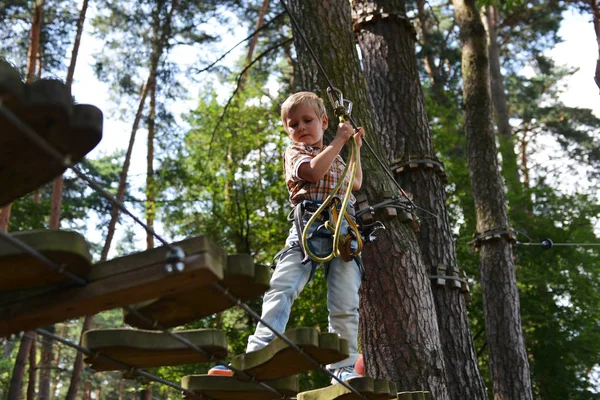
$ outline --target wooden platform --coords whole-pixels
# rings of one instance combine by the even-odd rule
[[[272,342],[262,349],[235,357],[231,362],[232,367],[243,371],[261,381],[276,379],[301,373],[316,369],[317,367],[296,350],[279,338],[275,338]],[[329,333],[320,333],[314,328],[297,328],[286,332],[285,336],[309,355],[323,365],[337,362],[349,357],[348,342],[335,334]]]
[[[73,318],[144,301],[157,296],[167,296],[181,291],[198,290],[223,278],[223,268],[226,261],[226,253],[206,237],[200,236],[172,244],[182,248],[186,255],[187,263],[183,272],[168,272],[165,266],[168,249],[164,246],[93,265],[88,275],[88,285],[84,287],[77,286],[64,288],[56,287],[49,287],[27,291],[12,292],[8,295],[0,294],[0,337],[13,333],[51,324]]]
[[[37,230],[33,231],[9,233],[12,237],[29,246],[41,253],[57,265],[62,267],[67,271],[83,278],[87,277],[91,267],[91,256],[89,250],[89,245],[83,236],[75,232],[65,231]],[[70,280],[67,276],[60,273],[51,267],[7,241],[0,238],[0,285],[0,292],[6,292],[38,288]]]
[[[189,341],[208,353],[208,358],[201,353],[193,349],[169,335],[162,332],[126,329],[98,329],[85,332],[82,339],[82,346],[133,367],[146,368],[207,362],[212,354],[221,359],[227,355],[227,339],[224,332],[211,329],[188,331],[177,331],[178,335]],[[88,357],[84,360],[96,371],[116,370],[121,369],[116,365],[105,360],[100,357]]]
[[[185,395],[184,398],[189,399],[207,399],[203,395],[211,399],[220,400],[265,400],[282,398],[280,396],[268,391],[255,382],[245,382],[239,381],[232,377],[201,375],[192,375],[183,377],[181,382],[181,386],[186,389],[196,392],[199,396],[191,396]],[[286,395],[293,397],[299,392],[299,380],[297,376],[292,376],[286,378],[269,381],[264,382],[269,386]]]
[[[131,307],[152,321],[156,321],[163,327],[168,328],[181,325],[222,311],[235,305],[229,299],[214,287],[207,287],[202,290],[195,289],[163,297],[138,304]],[[254,264],[252,257],[246,254],[228,256],[223,279],[220,284],[229,290],[231,294],[243,301],[247,301],[263,294],[269,287],[270,277],[268,267]],[[123,313],[125,322],[132,326],[144,329],[154,329],[153,325],[125,309]]]
[[[353,379],[345,382],[350,386],[364,396],[371,400],[384,400],[397,398],[397,391],[395,382],[382,379],[375,379],[367,377]],[[340,383],[320,389],[299,393],[296,400],[362,400],[362,398]]]
[[[0,61],[0,97],[3,101],[0,111],[10,110],[17,118],[31,128],[49,144],[73,163],[77,163],[98,144],[102,136],[103,115],[99,109],[90,105],[73,105],[71,94],[64,84],[56,80],[41,79],[29,84],[23,84],[17,71],[5,61]],[[2,131],[0,141],[0,207],[34,190],[63,173],[66,168],[44,150],[24,135],[22,127],[0,112],[0,125]]]

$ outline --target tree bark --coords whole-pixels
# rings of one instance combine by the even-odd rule
[[[27,331],[22,337],[13,369],[13,371],[7,396],[7,400],[21,400],[21,395],[22,383],[28,356],[29,355],[35,332],[31,331]]]
[[[597,43],[598,49],[598,57],[596,65],[595,75],[594,78],[597,85],[600,90],[600,8],[597,0],[589,0],[592,11],[593,19],[593,23],[596,36]]]
[[[40,57],[40,43],[41,29],[43,22],[43,8],[45,1],[43,0],[34,0],[34,8],[31,28],[30,33],[30,45],[28,51],[28,58],[26,76],[26,81],[29,82],[33,81],[36,75],[36,66]]]
[[[504,78],[501,71],[500,54],[500,49],[498,41],[498,33],[499,13],[495,6],[490,5],[486,7],[485,14],[483,21],[487,31],[488,36],[488,48],[490,69],[491,97],[493,106],[499,141],[499,148],[502,159],[502,172],[507,185],[507,189],[519,197],[523,192],[518,169],[517,155],[515,151],[515,139],[509,121],[509,113],[506,93],[504,83]]]
[[[50,398],[52,362],[54,358],[53,355],[53,341],[45,336],[42,340],[41,351],[41,356],[39,366],[39,389],[38,400],[49,400]],[[51,333],[54,333],[55,329],[54,325],[43,328]]]
[[[456,20],[460,28],[465,126],[469,169],[477,220],[477,233],[481,234],[493,230],[508,230],[508,221],[505,194],[501,176],[498,168],[497,151],[492,123],[492,109],[490,93],[489,65],[485,32],[474,0],[453,0]],[[496,400],[513,399],[532,399],[532,394],[529,365],[524,342],[520,317],[520,307],[512,249],[507,235],[503,235],[498,239],[480,241],[479,249],[484,311],[494,396]]]
[[[363,250],[366,274],[360,293],[360,335],[368,375],[379,378],[386,378],[397,382],[399,391],[428,390],[432,392],[432,398],[444,400],[449,398],[446,383],[443,357],[428,274],[423,264],[416,236],[410,228],[396,219],[387,221],[385,230],[375,242],[367,244]],[[369,144],[380,158],[383,153],[372,114],[372,108],[365,79],[360,67],[352,26],[350,4],[344,0],[307,2],[296,0],[291,2],[293,14],[302,20],[300,32],[294,27],[295,44],[298,57],[295,80],[299,89],[313,91],[325,99],[327,83],[300,37],[301,33],[307,38],[314,53],[318,55],[329,78],[345,96],[353,101],[354,120],[365,128]],[[392,190],[392,180],[385,175],[365,145],[362,152],[363,180],[362,192],[366,194],[371,204],[382,201],[384,192]],[[330,129],[335,130],[337,123],[331,118]]]
[[[81,352],[77,352],[75,360],[73,366],[69,388],[64,400],[75,400],[79,389],[79,385],[83,369],[83,355]],[[80,336],[79,345],[82,345],[82,338],[84,333],[90,329],[91,329],[93,321],[93,315],[87,315],[84,319],[82,326],[82,331]]]
[[[366,78],[379,122],[379,138],[392,155],[402,162],[415,158],[436,161],[425,106],[424,94],[420,83],[415,52],[416,32],[407,19],[404,0],[386,0],[370,1],[360,0],[354,2],[355,29],[358,35]],[[487,395],[478,366],[468,323],[466,304],[463,294],[449,281],[445,286],[432,286],[438,323],[445,361],[448,391],[451,399],[484,399]],[[437,275],[437,266],[442,264],[446,266],[447,275],[458,275],[457,257],[446,206],[446,195],[442,176],[432,168],[407,169],[398,176],[398,181],[417,203],[436,214],[439,218],[423,218],[419,235],[419,243],[426,270],[431,275]],[[374,10],[382,11],[393,16],[384,18]],[[374,17],[366,23],[366,16]]]
[[[31,331],[32,338],[31,342],[31,346],[29,352],[29,378],[27,390],[27,400],[35,400],[36,396],[37,357],[37,353],[36,338],[37,334],[35,332]]]
[[[146,187],[146,224],[153,229],[156,212],[156,188],[155,184],[153,163],[154,157],[155,119],[156,115],[155,111],[156,107],[156,83],[150,88],[150,102],[148,124],[147,153],[147,164]],[[148,232],[146,234],[147,249],[151,249],[154,248],[154,236]]]

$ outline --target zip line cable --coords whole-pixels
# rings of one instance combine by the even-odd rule
[[[336,89],[319,60],[302,31],[299,24],[286,4],[284,0],[280,0],[280,2],[289,16],[292,23],[296,29],[297,32],[306,46],[314,62],[316,63],[319,70],[327,82],[328,84],[328,95],[330,90],[340,94],[342,93],[337,89]],[[367,148],[380,166],[383,171],[391,180],[400,192],[409,202],[411,207],[425,212],[438,219],[438,216],[430,211],[416,205],[396,180],[387,167],[375,152],[367,140],[363,137],[363,141]],[[348,119],[356,130],[358,126],[351,115],[348,115]]]

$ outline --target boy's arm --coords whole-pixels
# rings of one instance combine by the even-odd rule
[[[298,169],[298,176],[303,180],[310,182],[316,182],[324,177],[329,170],[334,161],[344,145],[354,132],[354,130],[348,122],[339,125],[335,137],[328,147],[308,162],[301,164]]]
[[[352,186],[352,190],[359,190],[362,185],[362,180],[363,176],[361,164],[360,150],[362,146],[362,139],[364,136],[364,129],[361,127],[359,127],[356,132],[354,136],[357,144],[356,161],[357,165],[355,177]]]

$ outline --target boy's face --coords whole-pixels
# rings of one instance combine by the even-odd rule
[[[295,143],[304,143],[313,146],[322,147],[323,143],[323,132],[327,129],[328,123],[328,118],[325,114],[322,118],[318,117],[314,108],[306,104],[299,104],[290,110],[286,118],[286,131]]]

